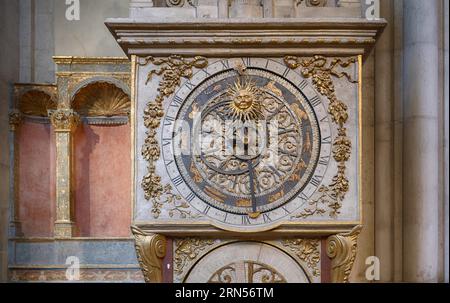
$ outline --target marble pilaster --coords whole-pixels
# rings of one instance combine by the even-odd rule
[[[393,1],[389,0],[381,0],[381,16],[387,20],[388,24],[378,42],[375,53],[376,66],[375,71],[375,166],[375,176],[374,180],[375,194],[375,254],[380,260],[380,282],[393,282],[394,232],[394,141],[393,118],[394,98],[393,94],[394,74],[393,43],[394,45]]]
[[[55,132],[56,152],[56,219],[54,229],[54,234],[56,238],[69,238],[73,236],[74,228],[74,224],[72,220],[72,199],[73,201],[72,192],[72,134],[79,122],[79,116],[73,111],[69,109],[58,109],[50,113],[50,118]]]
[[[9,136],[10,159],[11,163],[10,170],[10,202],[9,217],[10,215],[9,224],[9,237],[17,237],[22,235],[21,223],[19,217],[18,192],[18,162],[19,146],[17,142],[17,134],[19,129],[22,122],[22,116],[20,112],[14,109],[9,115],[10,132]]]

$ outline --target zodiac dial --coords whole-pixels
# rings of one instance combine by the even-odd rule
[[[265,59],[249,59],[236,67],[232,68],[231,60],[219,61],[195,75],[189,84],[180,88],[169,107],[162,129],[163,155],[168,174],[180,194],[195,208],[212,219],[220,226],[232,227],[272,225],[298,208],[318,189],[328,165],[331,147],[328,142],[331,135],[330,125],[325,108],[320,99],[311,88],[305,93],[306,83],[299,74],[291,71],[292,75],[288,75],[278,62]]]

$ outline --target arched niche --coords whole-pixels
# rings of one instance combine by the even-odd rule
[[[38,90],[33,89],[25,92],[19,97],[18,108],[21,113],[28,116],[48,117],[48,110],[53,110],[57,108],[57,103],[54,97],[45,92]]]
[[[55,218],[55,172],[54,167],[56,160],[54,136],[48,115],[48,111],[57,109],[56,92],[53,86],[41,86],[27,87],[19,86],[16,101],[16,108],[24,118],[15,132],[14,154],[15,158],[14,181],[17,187],[16,206],[18,210],[18,218],[21,223],[22,232],[25,237],[53,237],[53,225]]]
[[[80,115],[86,117],[104,117],[125,116],[129,115],[131,102],[129,95],[123,89],[112,83],[101,81],[103,82],[92,82],[80,88],[74,96],[70,106]]]
[[[81,116],[82,123],[78,125],[74,135],[74,198],[75,220],[78,236],[92,237],[129,236],[129,227],[131,220],[131,127],[128,121],[131,103],[129,95],[118,83],[111,83],[114,79],[95,81],[91,79],[77,85],[71,101],[71,108]]]

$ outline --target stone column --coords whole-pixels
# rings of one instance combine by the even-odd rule
[[[450,106],[449,97],[449,1],[444,1],[444,31],[443,35],[444,39],[444,281],[449,284],[449,224],[449,153],[449,104]]]
[[[393,107],[394,105],[393,90],[394,78],[393,45],[394,41],[393,2],[392,0],[381,0],[381,17],[385,18],[388,24],[378,42],[376,47],[375,56],[375,151],[375,177],[374,181],[375,191],[375,254],[380,260],[380,280],[383,282],[393,282],[394,254],[394,167]]]
[[[408,282],[437,282],[438,278],[439,221],[439,140],[438,117],[440,96],[439,91],[439,58],[438,54],[440,29],[439,22],[439,0],[406,0],[404,4],[404,117],[405,124],[404,133],[404,162],[403,171],[404,179],[403,226],[404,230],[403,245],[403,266],[404,280]]]
[[[54,229],[54,234],[56,238],[69,238],[73,236],[74,226],[72,219],[72,213],[73,209],[72,204],[72,180],[71,176],[72,168],[72,134],[79,122],[79,116],[73,111],[69,109],[59,109],[50,113],[51,121],[55,131],[56,153],[56,219]]]
[[[19,217],[18,192],[18,154],[19,150],[18,139],[17,133],[22,122],[22,116],[19,111],[15,110],[9,114],[10,134],[9,146],[10,150],[10,159],[11,163],[10,170],[10,192],[9,229],[9,237],[13,237],[22,236],[21,223]]]

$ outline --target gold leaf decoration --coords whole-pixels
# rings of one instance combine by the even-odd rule
[[[48,117],[48,110],[53,110],[57,108],[56,101],[52,100],[51,96],[41,91],[36,90],[32,90],[27,92],[22,95],[19,101],[19,109],[22,114],[31,116]]]
[[[9,123],[11,131],[15,131],[20,124],[22,122],[23,118],[20,112],[16,110],[13,110],[9,115]]]
[[[80,115],[89,117],[102,116],[108,117],[115,116],[125,116],[129,114],[131,104],[129,96],[119,88],[113,84],[104,82],[96,82],[83,87],[76,95],[72,103],[72,108],[80,114]]]
[[[211,239],[186,238],[185,239],[177,240],[175,242],[174,267],[174,271],[177,275],[181,275],[185,269],[185,266],[191,261],[195,260],[201,252],[205,250],[206,247],[213,245],[215,241]]]
[[[162,261],[166,254],[166,239],[164,236],[157,234],[147,234],[133,225],[131,229],[135,239],[135,246],[139,264],[144,276],[145,282],[150,283],[159,283],[163,282],[162,265]]]
[[[207,66],[208,62],[206,58],[197,56],[191,59],[186,59],[177,55],[173,55],[167,58],[155,58],[151,56],[144,59],[144,63],[139,63],[139,65],[144,66],[150,63],[160,68],[153,69],[149,72],[146,84],[152,80],[153,75],[161,76],[158,88],[158,93],[155,99],[147,103],[144,113],[144,124],[147,129],[145,142],[142,148],[142,156],[148,162],[147,173],[143,178],[141,185],[144,191],[145,198],[149,200],[152,198],[158,198],[164,193],[164,189],[161,183],[161,178],[155,173],[155,162],[160,158],[160,149],[158,140],[156,138],[156,129],[160,126],[161,120],[164,115],[163,102],[167,96],[168,97],[174,93],[176,88],[181,84],[181,78],[185,78],[190,79],[193,74],[193,68],[203,68]],[[158,211],[162,204],[158,202]],[[154,214],[156,209],[153,209]]]
[[[331,183],[327,186],[321,186],[318,191],[320,194],[319,198],[307,202],[309,206],[293,218],[306,218],[312,215],[327,213],[323,205],[327,205],[330,210],[330,217],[336,218],[339,213],[344,198],[349,189],[349,182],[346,176],[346,163],[350,158],[352,145],[350,140],[347,136],[347,129],[344,127],[348,119],[347,105],[336,96],[334,84],[332,78],[345,78],[352,83],[358,83],[348,73],[336,70],[338,67],[342,68],[346,68],[358,61],[356,57],[352,57],[344,59],[338,58],[329,59],[323,56],[317,55],[311,58],[302,59],[294,56],[285,56],[284,61],[289,68],[294,69],[301,67],[301,73],[306,78],[311,78],[314,86],[318,91],[329,100],[328,112],[331,116],[332,120],[338,127],[338,136],[333,143],[333,157],[336,161],[338,165],[338,170]]]
[[[330,236],[327,240],[327,254],[329,258],[331,258],[331,275],[332,282],[337,283],[348,283],[352,267],[356,257],[357,245],[357,240],[363,226],[358,225],[351,232],[347,233]]]
[[[283,245],[287,247],[302,261],[306,263],[307,267],[311,269],[314,276],[320,276],[320,270],[318,266],[320,259],[320,250],[319,252],[320,241],[312,239],[286,239],[282,241]]]

